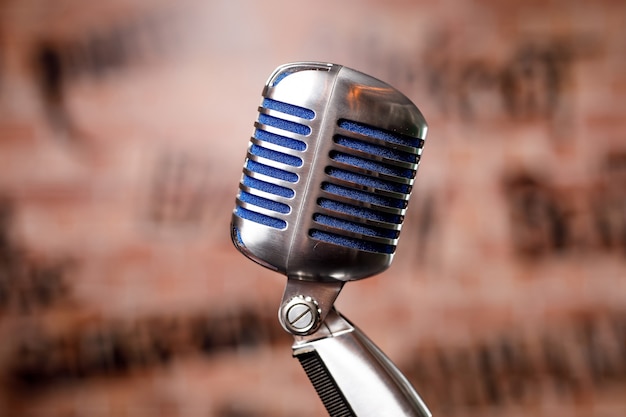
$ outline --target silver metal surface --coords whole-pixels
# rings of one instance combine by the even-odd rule
[[[358,329],[333,309],[328,315],[323,325],[317,333],[305,337],[297,338],[292,348],[295,358],[304,355],[315,355],[332,379],[333,388],[315,386],[326,405],[325,396],[340,396],[346,403],[346,407],[352,411],[352,415],[360,417],[400,416],[431,417],[431,412],[411,385],[392,362],[381,352],[379,348]]]
[[[382,272],[390,265],[394,254],[357,249],[313,239],[308,232],[314,228],[330,232],[337,231],[332,226],[315,223],[314,213],[326,214],[366,226],[373,226],[399,232],[406,208],[378,208],[379,211],[396,215],[402,220],[396,225],[319,207],[318,200],[329,195],[322,187],[323,182],[333,182],[353,189],[407,201],[414,179],[386,176],[361,169],[363,174],[406,185],[409,192],[403,193],[368,188],[359,184],[337,181],[326,174],[328,167],[343,168],[342,164],[329,158],[331,151],[347,151],[333,140],[336,135],[347,133],[338,126],[338,120],[351,120],[391,132],[424,140],[427,126],[422,114],[410,100],[392,87],[374,78],[343,66],[323,63],[295,63],[279,67],[268,80],[262,97],[312,110],[316,115],[310,120],[259,107],[260,114],[273,116],[310,127],[310,135],[302,135],[262,124],[257,122],[254,128],[304,142],[307,150],[300,151],[265,142],[256,138],[251,139],[246,161],[250,160],[298,175],[296,184],[243,169],[245,175],[296,191],[293,197],[277,196],[240,184],[240,190],[289,206],[289,213],[279,213],[242,201],[238,194],[237,206],[287,222],[285,229],[279,229],[245,219],[233,214],[231,231],[233,243],[246,256],[267,267],[293,278],[318,281],[346,281],[360,279]],[[253,155],[249,148],[256,145],[302,159],[302,165],[298,167]],[[388,245],[394,249],[398,238],[377,237],[355,232],[341,232],[349,238],[367,243]],[[415,163],[383,160],[382,162],[402,168],[417,169],[419,155]],[[367,208],[373,208],[372,204],[351,201],[343,196],[334,199]],[[414,149],[392,144],[393,148],[408,152],[421,153],[421,147]],[[359,151],[346,150],[358,157]],[[381,140],[380,145],[391,146]],[[375,158],[366,154],[364,158]]]
[[[317,303],[312,297],[308,296],[299,295],[286,302],[281,310],[281,315],[282,321],[287,331],[293,334],[307,334],[318,327],[320,320],[319,320],[321,312]]]
[[[316,282],[288,279],[279,311],[279,320],[284,329],[288,332],[295,335],[305,335],[315,332],[331,310],[335,301],[341,290],[344,284],[342,281],[324,282]],[[294,325],[289,318],[290,309],[295,305],[302,305],[311,310],[311,321],[310,325],[304,326],[304,322]],[[307,297],[312,301],[302,302],[301,300],[306,301]]]

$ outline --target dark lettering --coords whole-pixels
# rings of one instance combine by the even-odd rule
[[[555,252],[559,252],[563,250],[568,242],[569,232],[564,209],[549,188],[534,178],[522,175],[511,178],[506,182],[506,195],[509,203],[513,242],[518,252],[524,256],[534,258]]]

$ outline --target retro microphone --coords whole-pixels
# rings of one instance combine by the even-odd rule
[[[294,336],[293,354],[300,362],[331,417],[370,416],[432,416],[409,382],[385,355],[356,327],[336,311],[333,305],[345,282],[369,277],[388,268],[394,255],[428,127],[418,108],[404,95],[377,79],[340,65],[315,62],[300,62],[283,65],[276,69],[266,83],[255,129],[248,148],[231,223],[231,237],[236,248],[249,258],[288,277],[279,312],[279,323]]]

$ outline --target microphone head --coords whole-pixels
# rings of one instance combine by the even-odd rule
[[[410,100],[392,87],[372,77],[340,65],[312,62],[285,64],[276,69],[266,83],[257,121],[248,148],[231,223],[231,235],[234,245],[246,256],[262,265],[296,279],[320,281],[346,281],[364,278],[383,271],[391,264],[419,163],[427,128],[424,117]]]

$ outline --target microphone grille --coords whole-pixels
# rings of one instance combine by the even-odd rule
[[[389,266],[395,253],[428,126],[418,108],[404,95],[382,81],[342,66],[324,63],[303,62],[283,65],[275,70],[264,87],[253,134],[250,138],[231,223],[231,237],[237,249],[249,258],[260,264],[289,276],[312,280],[356,280],[381,272]]]
[[[326,179],[321,183],[322,196],[317,201],[317,210],[312,217],[316,227],[309,229],[309,236],[314,239],[354,249],[387,254],[394,254],[417,169],[424,141],[419,138],[390,131],[348,119],[339,119],[329,155],[329,163],[325,168]]]
[[[234,214],[240,218],[277,229],[284,229],[288,226],[285,217],[292,211],[291,200],[295,194],[293,186],[300,179],[297,171],[303,164],[302,154],[307,148],[306,137],[311,134],[311,127],[306,123],[315,117],[314,110],[264,97],[262,104],[258,109],[259,115],[255,125],[255,130],[249,144],[238,194]]]

